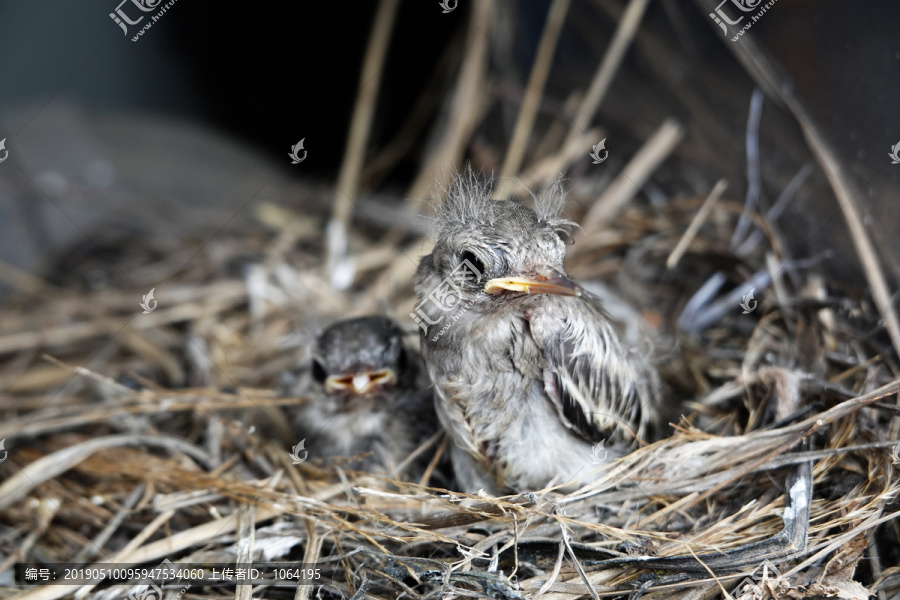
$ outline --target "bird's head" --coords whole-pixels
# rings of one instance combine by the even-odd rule
[[[314,380],[323,387],[326,394],[344,401],[346,408],[351,408],[368,399],[378,398],[396,386],[406,375],[408,357],[402,340],[403,332],[392,320],[384,317],[372,316],[341,321],[326,328],[317,339],[312,362],[312,375]]]
[[[493,307],[506,300],[532,294],[546,294],[570,296],[580,295],[580,289],[565,273],[564,266],[567,244],[575,224],[560,217],[564,201],[561,185],[558,181],[542,195],[535,198],[534,210],[515,200],[492,200],[490,186],[479,183],[471,171],[455,180],[446,198],[436,209],[437,237],[434,250],[427,265],[430,271],[427,283],[420,278],[418,289],[420,294],[427,295],[436,282],[448,282],[461,292],[463,302]]]

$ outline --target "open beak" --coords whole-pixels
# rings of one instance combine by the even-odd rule
[[[325,382],[325,390],[330,393],[343,392],[360,396],[365,395],[377,388],[383,386],[393,384],[397,382],[397,376],[393,369],[388,368],[375,371],[364,371],[340,376],[334,375],[328,377]]]
[[[530,294],[547,294],[571,296],[581,296],[581,291],[571,279],[557,272],[550,272],[546,274],[540,274],[529,277],[506,277],[491,279],[485,283],[484,292],[490,294],[498,294],[504,291],[512,291]]]

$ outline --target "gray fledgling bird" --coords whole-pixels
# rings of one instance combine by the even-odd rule
[[[350,467],[365,470],[392,469],[402,462],[425,440],[437,430],[430,382],[419,355],[403,344],[403,332],[395,322],[386,317],[370,316],[340,321],[326,328],[317,338],[309,371],[293,388],[295,395],[307,395],[312,401],[300,407],[295,422],[310,457],[354,456],[370,452],[361,462],[352,462]]]
[[[565,198],[559,181],[535,201],[535,211],[514,200],[492,200],[490,186],[479,183],[471,171],[455,179],[445,199],[436,208],[437,237],[433,253],[422,260],[414,280],[419,302],[413,317],[422,329],[422,351],[434,385],[437,414],[454,443],[451,454],[458,482],[467,493],[481,489],[493,493],[541,489],[552,482],[560,485],[585,476],[584,484],[599,465],[625,453],[629,442],[642,435],[655,418],[659,376],[643,356],[622,346],[599,299],[568,278],[563,265],[572,222],[560,218]]]

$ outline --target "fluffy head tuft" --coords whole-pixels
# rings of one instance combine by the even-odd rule
[[[433,234],[438,237],[445,231],[480,222],[494,223],[495,219],[507,213],[499,209],[498,205],[511,200],[495,200],[491,198],[494,186],[493,178],[484,178],[475,173],[468,164],[465,171],[456,175],[435,206],[436,220],[436,230]],[[539,195],[530,192],[534,202],[534,212],[540,222],[545,223],[562,234],[570,236],[577,224],[560,216],[564,208],[566,195],[563,185],[563,181],[560,176]]]
[[[563,234],[570,239],[574,229],[578,227],[573,221],[561,217],[565,205],[566,195],[561,174],[539,195],[532,194],[534,201],[535,211],[540,221],[548,224],[562,236]]]
[[[467,224],[481,220],[486,216],[493,202],[490,196],[493,188],[493,179],[482,181],[468,165],[464,173],[455,174],[448,189],[442,189],[442,195],[434,206],[435,210],[437,229],[434,233],[439,236],[443,229]]]

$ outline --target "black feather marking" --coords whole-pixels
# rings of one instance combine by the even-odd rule
[[[570,429],[576,432],[583,438],[592,444],[596,444],[607,437],[583,411],[579,407],[568,392],[567,388],[556,374],[552,374],[555,383],[557,395],[559,399],[561,412],[560,416],[564,424]]]
[[[621,346],[599,302],[591,296],[582,296],[573,314],[565,316],[558,313],[537,311],[532,313],[531,319],[542,321],[538,328],[532,322],[532,330],[540,339],[536,339],[546,358],[544,385],[548,397],[555,405],[561,421],[571,430],[586,439],[596,442],[604,439],[629,440],[643,431],[649,416],[647,408],[641,406],[642,401],[655,402],[651,392],[654,374],[648,371],[639,357],[633,356]]]
[[[550,365],[561,365],[567,363],[572,366],[564,371],[547,369],[545,373],[545,390],[556,405],[559,416],[565,426],[593,444],[610,437],[612,431],[605,431],[599,427],[591,414],[585,412],[578,401],[573,396],[573,392],[578,393],[572,386],[577,386],[578,376],[573,374],[591,367],[585,357],[578,357],[569,361],[564,360],[566,356],[571,356],[573,349],[571,342],[562,342],[547,353]]]

